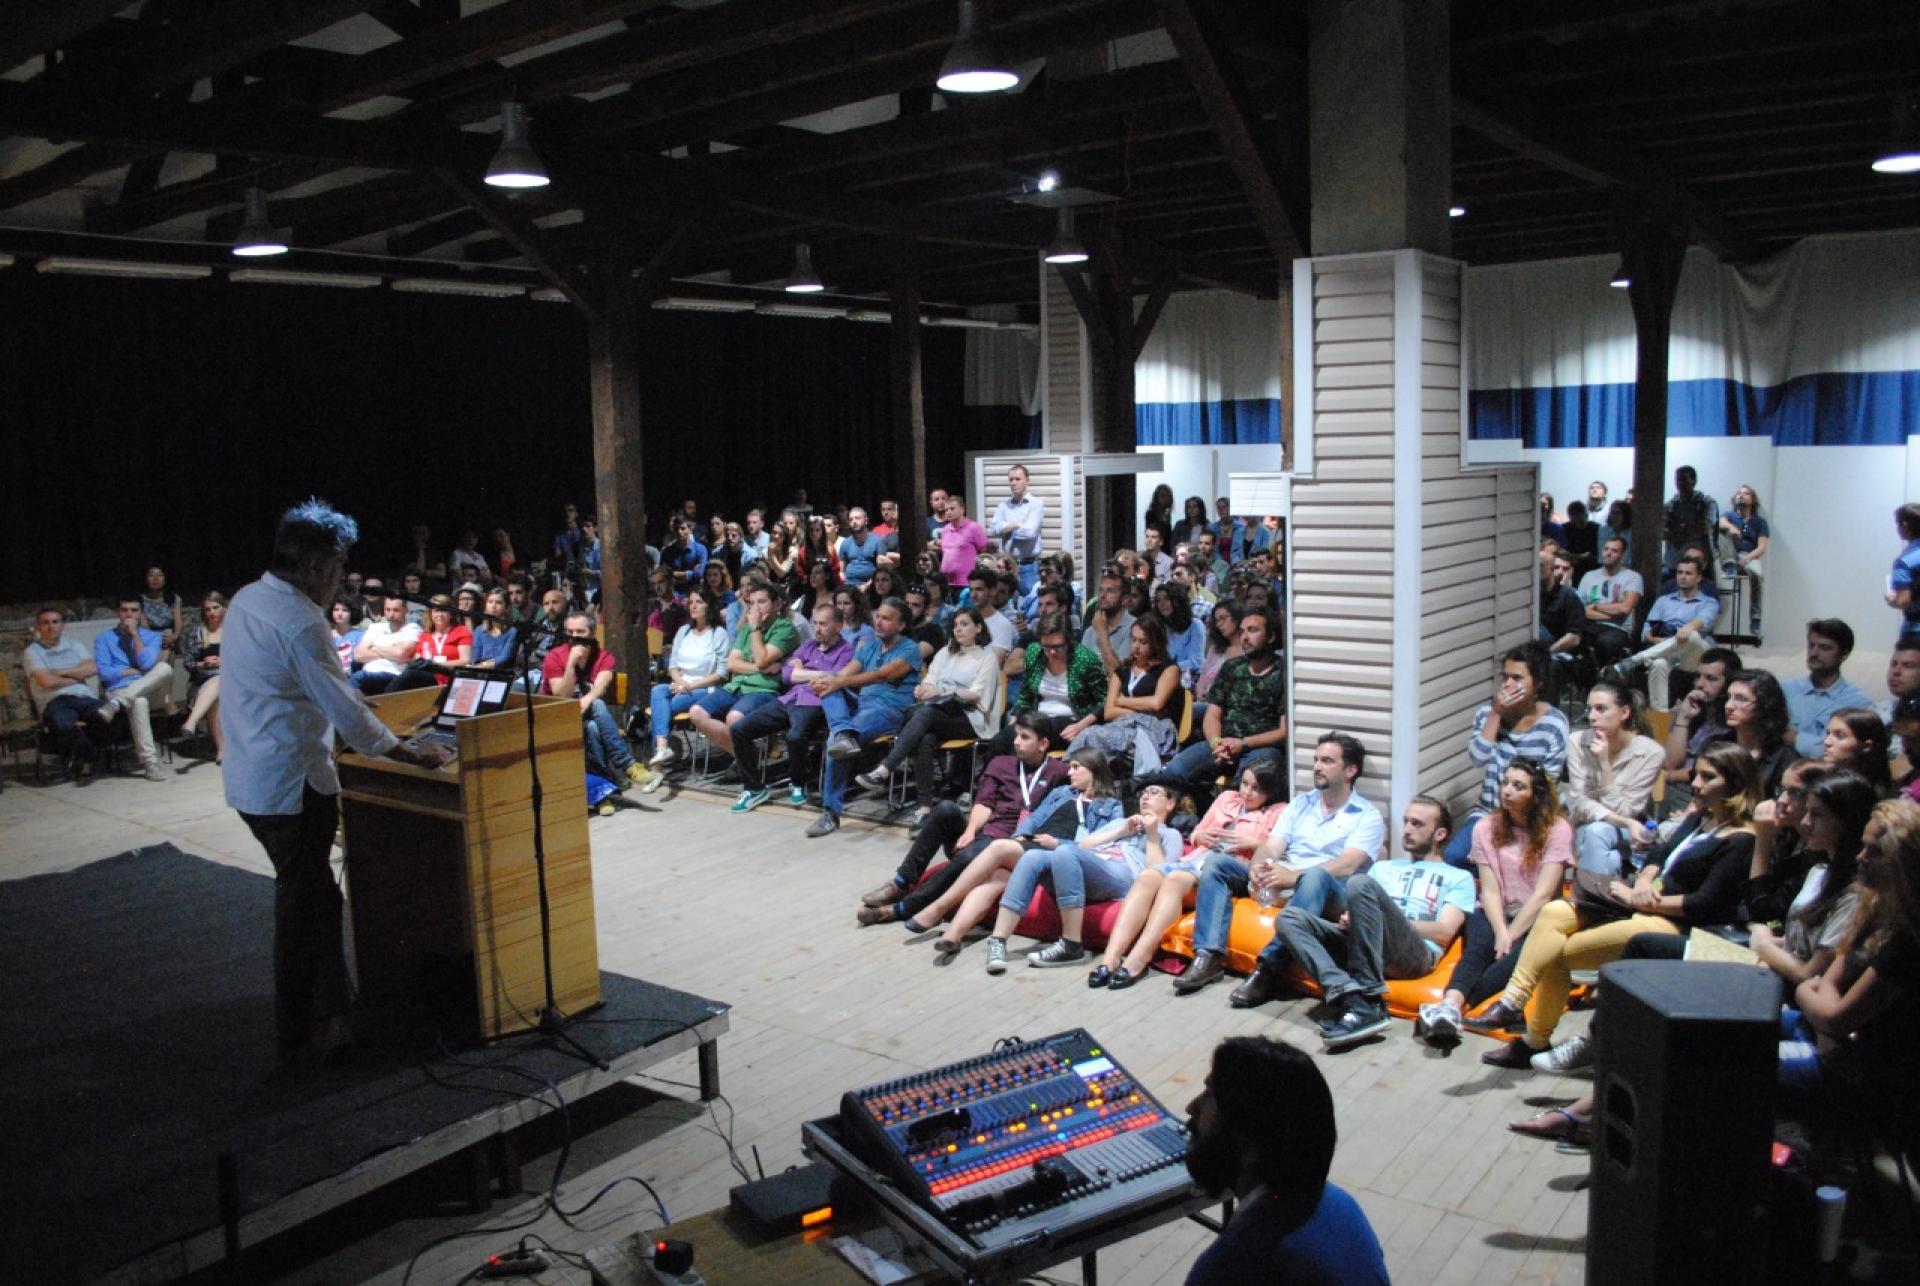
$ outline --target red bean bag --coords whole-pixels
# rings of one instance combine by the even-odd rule
[[[1049,943],[1060,936],[1061,924],[1058,908],[1049,889],[1041,884],[1015,930],[1017,935]],[[1104,949],[1123,904],[1122,899],[1088,904],[1083,918],[1082,941],[1086,947]],[[945,862],[928,870],[915,885],[929,879]]]

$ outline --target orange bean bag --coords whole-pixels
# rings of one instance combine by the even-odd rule
[[[1260,952],[1273,940],[1273,922],[1279,913],[1280,907],[1264,907],[1252,898],[1235,898],[1225,957],[1230,970],[1241,973],[1250,973]],[[1457,937],[1430,973],[1418,979],[1388,980],[1385,1002],[1390,1013],[1403,1019],[1417,1018],[1420,1005],[1439,1001],[1463,948]],[[1194,913],[1188,912],[1169,929],[1160,944],[1162,951],[1190,960],[1193,955]],[[1289,984],[1303,995],[1320,996],[1321,988],[1294,963],[1289,964]],[[1492,1006],[1498,996],[1490,997],[1472,1012]]]

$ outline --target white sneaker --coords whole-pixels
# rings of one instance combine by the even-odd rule
[[[656,750],[648,762],[649,768],[658,768],[671,762],[674,756],[670,746],[662,746]]]
[[[1592,1042],[1587,1035],[1582,1035],[1532,1056],[1531,1063],[1535,1070],[1560,1075],[1590,1073],[1596,1060]]]
[[[1453,1005],[1443,1002],[1434,1002],[1421,1005],[1419,1010],[1420,1032],[1429,1044],[1449,1046],[1459,1044],[1461,1015]]]

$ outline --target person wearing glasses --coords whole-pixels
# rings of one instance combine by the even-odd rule
[[[1022,684],[1012,707],[1013,714],[1032,713],[1044,720],[1051,745],[1062,747],[1098,723],[1107,701],[1107,671],[1097,650],[1083,643],[1072,643],[1069,619],[1059,614],[1043,615],[1035,625],[1035,641],[1028,645],[1022,659]],[[988,744],[987,756],[1011,753],[1012,731],[1005,729]]]

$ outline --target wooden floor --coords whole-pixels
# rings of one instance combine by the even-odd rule
[[[1266,1033],[1318,1051],[1305,1001],[1233,1012],[1223,984],[1178,1000],[1160,975],[1126,993],[1088,992],[1076,971],[1013,970],[999,979],[984,976],[978,945],[939,968],[929,945],[906,946],[897,927],[856,927],[855,897],[891,872],[905,846],[904,831],[852,824],[818,841],[801,834],[813,815],[773,805],[739,818],[709,796],[661,792],[592,825],[602,967],[732,1003],[732,1030],[720,1045],[723,1088],[736,1111],[734,1142],[745,1157],[755,1145],[769,1174],[800,1161],[799,1123],[834,1112],[843,1089],[984,1052],[996,1038],[1086,1026],[1178,1113],[1195,1094],[1213,1044],[1225,1034]],[[1381,1238],[1395,1280],[1428,1283],[1578,1282],[1583,1276],[1586,1194],[1573,1187],[1586,1162],[1503,1130],[1539,1099],[1563,1104],[1583,1091],[1585,1082],[1483,1068],[1476,1038],[1448,1059],[1422,1048],[1400,1022],[1387,1041],[1320,1059],[1338,1103],[1341,1137],[1332,1177],[1357,1195]],[[84,789],[11,783],[0,793],[0,880],[70,868],[143,845],[162,842],[266,874],[265,857],[222,797],[215,767],[181,759],[164,784],[109,778]],[[574,1151],[562,1197],[571,1207],[622,1174],[649,1179],[676,1218],[723,1206],[737,1178],[690,1085],[641,1081],[661,1093],[639,1113],[598,1130]],[[410,1257],[442,1234],[531,1216],[537,1201],[499,1202],[487,1215],[399,1219],[280,1279],[298,1283],[399,1282]],[[1209,1234],[1189,1223],[1140,1237],[1102,1254],[1103,1283],[1179,1283]],[[549,1213],[528,1229],[575,1250],[656,1224],[646,1197],[625,1184],[569,1228]],[[450,1283],[518,1232],[436,1246],[419,1259],[414,1282]],[[529,1160],[525,1181],[534,1189],[551,1173],[552,1156]],[[659,1070],[668,1080],[695,1080],[691,1055]],[[540,1282],[585,1281],[578,1269],[549,1271]],[[1053,1276],[1075,1281],[1078,1265],[1063,1265]]]

